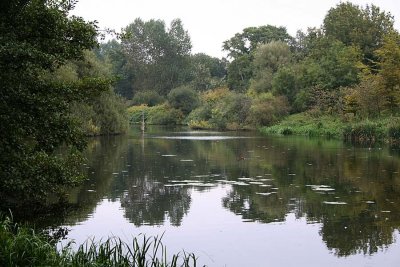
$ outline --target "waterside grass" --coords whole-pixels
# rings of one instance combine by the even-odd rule
[[[72,242],[60,250],[57,250],[56,245],[59,240],[50,238],[44,234],[35,232],[33,229],[13,223],[11,219],[7,217],[5,218],[0,218],[0,266],[98,266],[104,266],[161,267],[174,267],[181,266],[183,267],[196,266],[197,262],[195,254],[183,252],[167,257],[167,251],[160,238],[156,237],[149,238],[143,235],[133,238],[132,244],[128,244],[118,238],[110,238],[103,242],[97,242],[90,240],[79,246],[77,250],[72,250]]]
[[[269,127],[263,127],[259,130],[265,134],[292,135],[301,135],[313,137],[316,136],[322,136],[330,138],[342,139],[348,141],[359,143],[366,143],[371,144],[377,142],[385,142],[393,144],[400,144],[400,117],[387,117],[372,119],[352,120],[348,121],[338,116],[326,115],[317,116],[306,113],[302,113],[289,116],[284,120],[277,124]]]

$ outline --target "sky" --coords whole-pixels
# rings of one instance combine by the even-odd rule
[[[163,19],[168,26],[173,19],[178,18],[182,20],[184,27],[190,34],[194,53],[205,53],[211,56],[219,58],[226,55],[222,52],[222,43],[247,27],[267,25],[284,26],[290,35],[295,36],[297,30],[305,30],[309,27],[320,27],[329,9],[336,6],[341,0],[79,0],[72,14],[80,16],[89,21],[97,20],[99,28],[110,28],[119,31],[131,23],[137,18],[141,18],[146,21],[152,19]],[[390,12],[395,18],[395,28],[400,31],[400,0],[353,0],[352,3],[362,6],[372,3],[386,12]]]

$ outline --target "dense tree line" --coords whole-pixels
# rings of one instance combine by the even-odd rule
[[[192,105],[193,113],[186,117],[191,111],[186,109],[182,117],[183,121],[194,127],[204,128],[230,128],[234,129],[274,124],[281,119],[291,113],[310,112],[316,115],[321,114],[341,115],[344,119],[353,118],[364,119],[397,114],[400,106],[399,83],[399,34],[394,28],[394,18],[374,5],[362,7],[348,2],[339,4],[328,11],[320,28],[309,28],[306,32],[299,31],[294,38],[288,34],[285,28],[270,25],[246,28],[223,43],[222,49],[228,54],[226,59],[216,59],[203,54],[190,55],[190,38],[179,20],[173,21],[169,30],[165,29],[163,22],[157,21],[144,22],[139,19],[126,28],[118,49],[105,49],[104,53],[110,55],[118,54],[121,60],[115,66],[123,66],[124,72],[119,73],[125,78],[120,80],[121,92],[125,92],[125,97],[132,97],[134,105],[145,104],[152,106],[167,101],[165,97],[173,88],[184,87],[189,102],[196,103],[193,99],[193,91],[198,93],[199,100],[197,105]],[[152,37],[145,38],[137,34],[150,34],[158,36],[161,31],[165,36],[162,43],[165,47],[161,49],[159,39]],[[208,101],[210,91],[218,89],[213,93],[220,96],[218,101]],[[166,38],[175,27],[179,28],[180,35]],[[116,46],[114,41],[104,45],[104,48]],[[177,47],[171,50],[171,41],[166,40],[181,40],[172,42]],[[143,53],[153,60],[144,60]],[[172,56],[166,51],[175,51]],[[183,110],[175,105],[176,110]],[[144,39],[151,42],[145,44]]]

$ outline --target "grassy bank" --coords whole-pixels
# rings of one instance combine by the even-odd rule
[[[400,139],[400,117],[388,117],[373,119],[356,120],[346,121],[339,117],[326,115],[317,116],[307,113],[301,113],[299,114],[295,114],[288,117],[277,124],[269,127],[262,127],[261,132],[265,134],[293,135],[316,136],[322,136],[346,140],[356,142],[364,142],[373,143],[379,141],[383,141],[393,143],[398,143]]]
[[[148,266],[157,267],[196,266],[197,259],[194,254],[185,253],[172,255],[169,261],[167,258],[167,251],[160,238],[147,238],[144,236],[133,239],[132,244],[128,244],[117,238],[111,238],[103,242],[88,241],[76,250],[72,250],[70,244],[60,251],[55,248],[58,240],[41,233],[37,233],[28,227],[23,227],[13,223],[9,218],[0,218],[0,266],[120,266],[143,267]]]

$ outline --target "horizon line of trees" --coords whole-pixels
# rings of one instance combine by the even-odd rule
[[[193,102],[193,92],[201,99],[201,93],[213,89],[225,87],[242,99],[236,110],[259,117],[265,112],[271,113],[274,120],[251,118],[237,122],[240,124],[254,122],[258,125],[267,125],[275,122],[289,113],[297,113],[311,110],[331,114],[352,114],[358,117],[365,118],[398,113],[400,106],[399,86],[400,82],[400,41],[399,32],[395,29],[393,16],[373,4],[363,7],[347,2],[343,2],[330,9],[326,15],[320,28],[309,28],[306,32],[298,31],[295,37],[288,34],[286,28],[269,25],[257,27],[249,27],[224,42],[222,48],[228,54],[227,58],[218,59],[204,54],[191,54],[191,43],[189,34],[184,28],[181,20],[175,18],[168,27],[163,20],[144,21],[139,18],[125,28],[119,40],[112,40],[100,46],[96,53],[100,59],[112,65],[112,71],[119,79],[116,86],[116,92],[131,101],[133,105],[145,104],[152,106],[165,102],[171,92],[178,88],[188,96],[188,101]],[[200,121],[209,120],[211,115],[193,119]],[[199,109],[206,103],[199,101]]]

